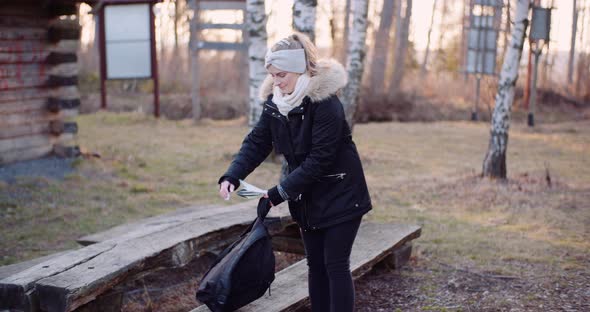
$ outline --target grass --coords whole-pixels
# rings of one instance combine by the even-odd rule
[[[384,123],[360,124],[355,127],[355,139],[361,155],[374,205],[368,218],[376,221],[414,223],[423,226],[422,237],[415,242],[415,254],[466,269],[502,275],[531,276],[587,272],[590,219],[590,122],[541,125],[532,130],[520,125],[512,125],[508,153],[508,182],[479,179],[483,157],[487,148],[489,127],[487,123],[439,122],[434,123]],[[0,264],[8,264],[75,247],[74,239],[126,222],[196,204],[228,204],[240,202],[235,198],[229,203],[219,200],[216,193],[217,180],[227,167],[248,130],[240,120],[219,122],[206,121],[196,127],[191,121],[156,120],[142,113],[101,113],[78,116],[79,131],[77,142],[85,152],[99,154],[100,158],[90,157],[74,162],[76,170],[61,182],[35,177],[21,177],[13,184],[0,183]],[[266,161],[248,178],[255,184],[271,188],[278,179],[280,164]],[[550,187],[546,181],[548,171],[552,182]]]

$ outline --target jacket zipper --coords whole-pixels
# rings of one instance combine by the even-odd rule
[[[280,116],[276,117],[274,117],[280,120],[286,127],[288,133],[289,139],[289,147],[293,158],[295,155],[293,148],[293,144],[291,132],[290,127],[288,123],[288,116],[285,117],[286,121],[286,123]],[[303,218],[307,229],[310,229],[309,221],[307,217],[307,204],[306,200],[304,200],[303,205]],[[278,110],[271,106],[267,104],[265,104],[265,106],[276,111],[278,111]],[[274,116],[274,114],[271,115]]]
[[[341,180],[343,180],[345,175],[348,173],[337,173],[335,174],[324,175],[321,177],[335,177]]]

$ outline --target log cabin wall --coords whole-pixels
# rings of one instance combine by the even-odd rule
[[[67,122],[70,118],[77,115],[80,102],[80,96],[77,84],[78,80],[77,50],[79,45],[80,27],[77,18],[72,20],[69,16],[78,14],[75,1],[20,0],[0,2],[0,165],[45,156],[55,151],[72,151],[77,149],[72,143],[77,130],[76,122]]]

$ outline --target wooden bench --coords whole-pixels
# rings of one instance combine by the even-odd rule
[[[411,245],[410,241],[420,236],[421,228],[417,226],[398,224],[381,224],[366,222],[362,224],[354,244],[351,256],[351,270],[355,279],[366,273],[376,264],[385,260],[395,267],[399,267],[404,261],[408,259],[411,252]],[[238,310],[251,312],[258,311],[262,312],[281,311],[296,311],[305,305],[308,299],[307,268],[306,260],[302,260],[277,273],[275,280],[271,286],[272,296],[265,295],[256,301]],[[203,304],[190,312],[200,312],[211,311]]]
[[[9,273],[0,280],[0,310],[11,309],[26,311],[72,311],[81,306],[94,300],[118,284],[154,269],[181,267],[201,256],[215,254],[234,240],[255,218],[257,201],[249,201],[239,205],[211,207],[192,207],[161,216],[150,218],[128,225],[123,225],[102,233],[81,238],[80,242],[89,246],[49,258],[39,263],[29,263],[23,271]],[[284,228],[293,223],[285,205],[273,208],[267,219],[271,233],[281,232]]]
[[[162,268],[181,268],[190,263],[198,262],[203,258],[203,267],[207,267],[218,252],[234,240],[254,220],[257,201],[250,201],[238,205],[193,207],[119,226],[103,232],[83,237],[77,240],[86,247],[0,268],[0,310],[39,311],[72,311],[83,306],[86,311],[117,311],[121,304],[121,291],[131,282],[153,273],[158,274]],[[363,223],[353,249],[351,265],[355,278],[362,275],[378,262],[385,260],[398,264],[409,256],[411,249],[410,241],[420,235],[420,228],[415,226],[367,223]],[[241,310],[245,311],[290,311],[304,305],[307,299],[307,267],[304,261],[300,261],[279,272],[272,286],[273,297],[264,297]],[[285,204],[272,209],[267,219],[275,250],[303,254],[303,249],[298,230],[291,219]],[[208,311],[204,305],[193,311]]]

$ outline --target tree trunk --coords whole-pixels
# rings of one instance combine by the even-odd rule
[[[575,58],[575,54],[576,36],[577,32],[578,14],[577,0],[573,0],[573,7],[572,24],[571,41],[569,57],[568,66],[568,83],[571,84],[573,83],[574,66]]]
[[[398,32],[397,31],[398,35],[395,53],[395,58],[393,76],[391,81],[390,90],[392,95],[394,95],[399,91],[403,77],[405,69],[405,63],[407,52],[408,45],[409,29],[411,18],[412,0],[406,0],[405,14],[401,22],[401,26]]]
[[[178,48],[178,36],[179,16],[181,11],[179,9],[179,4],[180,0],[174,0],[174,21],[173,19],[174,27],[174,51],[176,52]]]
[[[448,13],[448,5],[447,0],[442,0],[441,14],[439,26],[439,36],[438,41],[437,58],[441,55],[444,49],[444,43],[443,45],[444,36],[446,32],[445,29],[447,29],[446,20]]]
[[[315,42],[315,34],[316,14],[317,0],[295,0],[293,6],[293,28],[294,30],[308,35],[312,42]]]
[[[510,114],[514,96],[514,89],[518,76],[518,71],[522,53],[525,38],[526,30],[529,24],[528,15],[530,5],[529,0],[516,0],[516,12],[510,45],[505,56],[498,83],[498,88],[495,100],[495,107],[492,115],[489,146],[483,162],[483,170],[482,175],[486,177],[505,179],[507,175],[506,164],[506,153],[508,141],[508,134],[510,123]]]
[[[427,66],[430,49],[431,37],[436,9],[437,0],[433,0],[433,5],[431,19],[427,37],[427,43],[425,52],[422,65],[421,68],[421,76],[424,77],[426,73]]]
[[[575,89],[575,95],[580,97],[581,93],[581,86],[583,82],[585,82],[584,72],[586,71],[585,52],[584,53],[585,48],[584,43],[585,45],[585,35],[586,15],[585,0],[582,4],[582,8],[580,11],[582,15],[580,23],[580,48],[579,59],[577,67],[576,66],[577,71]]]
[[[388,52],[386,64],[385,83],[385,89],[387,90],[391,89],[391,83],[393,75],[395,63],[395,53],[397,44],[400,39],[399,34],[399,29],[401,29],[402,17],[401,13],[403,0],[394,0],[394,16],[392,26],[390,30],[390,37],[394,38],[391,40],[388,48]]]
[[[193,15],[189,22],[190,36],[189,49],[191,72],[191,91],[192,111],[194,123],[195,122],[199,121],[201,117],[200,90],[199,67],[198,61],[199,59],[198,43],[199,37],[198,35],[199,31],[198,23],[199,19],[199,15],[198,0],[190,0],[189,5],[190,9],[193,11]]]
[[[341,58],[343,62],[343,63],[347,60],[349,48],[349,42],[350,30],[351,26],[350,19],[352,12],[352,0],[346,0],[344,11],[344,26],[342,42],[342,47],[343,45]],[[367,11],[368,9],[368,3],[367,5]]]
[[[353,21],[352,26],[348,40],[347,59],[346,65],[348,73],[348,83],[342,93],[342,101],[347,121],[351,129],[354,127],[354,115],[356,110],[359,91],[364,66],[364,62],[366,50],[367,20],[368,8],[368,0],[352,0],[352,13]]]
[[[267,74],[264,65],[264,60],[267,49],[267,41],[268,37],[266,27],[267,17],[265,13],[265,0],[246,0],[246,14],[245,21],[249,39],[248,44],[249,68],[249,126],[254,127],[258,121],[262,111],[262,102],[258,96],[258,90]]]
[[[332,54],[339,62],[344,63],[346,62],[346,55],[349,27],[350,3],[351,0],[346,0],[345,4],[343,7],[340,0],[331,0],[332,17],[331,22],[332,30]]]
[[[388,49],[390,37],[389,34],[392,23],[393,7],[394,0],[384,0],[381,15],[381,20],[375,37],[373,53],[371,60],[370,81],[370,87],[374,93],[382,93],[384,90],[384,85],[386,64],[386,60],[388,53]]]

